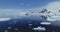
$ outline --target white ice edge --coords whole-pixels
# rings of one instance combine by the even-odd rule
[[[0,18],[0,21],[7,21],[11,19],[12,18]]]

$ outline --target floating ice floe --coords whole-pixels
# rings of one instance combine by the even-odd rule
[[[33,24],[28,24],[31,25]]]
[[[39,24],[46,25],[50,25],[52,23],[48,22],[42,22]]]
[[[9,29],[11,29],[11,27],[6,28]]]
[[[20,30],[16,28],[15,28],[15,30]]]
[[[0,21],[7,21],[11,19],[12,18],[0,18]]]
[[[45,27],[36,27],[38,28],[33,28],[33,30],[38,31],[45,31],[46,30]]]
[[[5,30],[5,32],[8,32],[8,30]]]

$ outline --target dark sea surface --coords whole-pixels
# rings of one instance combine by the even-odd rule
[[[42,25],[39,23],[44,22],[48,22],[43,19],[36,19],[38,20],[29,18],[24,17],[26,18],[21,18],[11,19],[7,21],[0,21],[0,32],[60,32],[60,26],[57,24],[60,22],[54,22],[56,23],[55,26],[53,22],[50,22],[53,24],[47,25]],[[44,31],[37,31],[33,30],[33,28],[38,27],[40,27],[38,26],[45,27],[47,29]],[[10,27],[10,28],[9,29],[9,27]]]

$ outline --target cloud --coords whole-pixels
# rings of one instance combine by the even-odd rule
[[[46,5],[42,7],[32,8],[28,10],[36,11],[39,11],[44,8],[45,8],[51,11],[55,11],[60,10],[60,1],[53,1],[55,2],[50,2]]]
[[[56,2],[47,3],[49,4],[44,7],[45,8],[49,10],[53,11],[56,10],[54,11],[60,10],[60,1],[54,1]]]
[[[48,9],[50,11],[54,12],[55,10],[55,12],[59,10],[60,10],[60,1],[53,1],[55,2],[50,2],[46,5],[42,7],[32,8],[27,10],[34,11],[40,11],[44,8]]]

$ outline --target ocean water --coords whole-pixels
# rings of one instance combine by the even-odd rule
[[[60,32],[60,26],[57,24],[57,26],[56,25],[54,25],[53,21],[52,24],[47,25],[46,24],[44,25],[44,24],[40,24],[41,22],[48,22],[48,21],[44,21],[43,19],[42,20],[41,19],[40,20],[37,19],[37,20],[36,19],[33,20],[33,19],[30,19],[30,18],[17,18],[17,19],[11,19],[7,21],[0,21],[0,32]],[[59,23],[58,21],[57,23]],[[34,29],[34,28],[36,28]],[[55,22],[56,23],[56,22]],[[53,25],[52,24],[53,24]],[[43,28],[44,27],[44,28]]]

